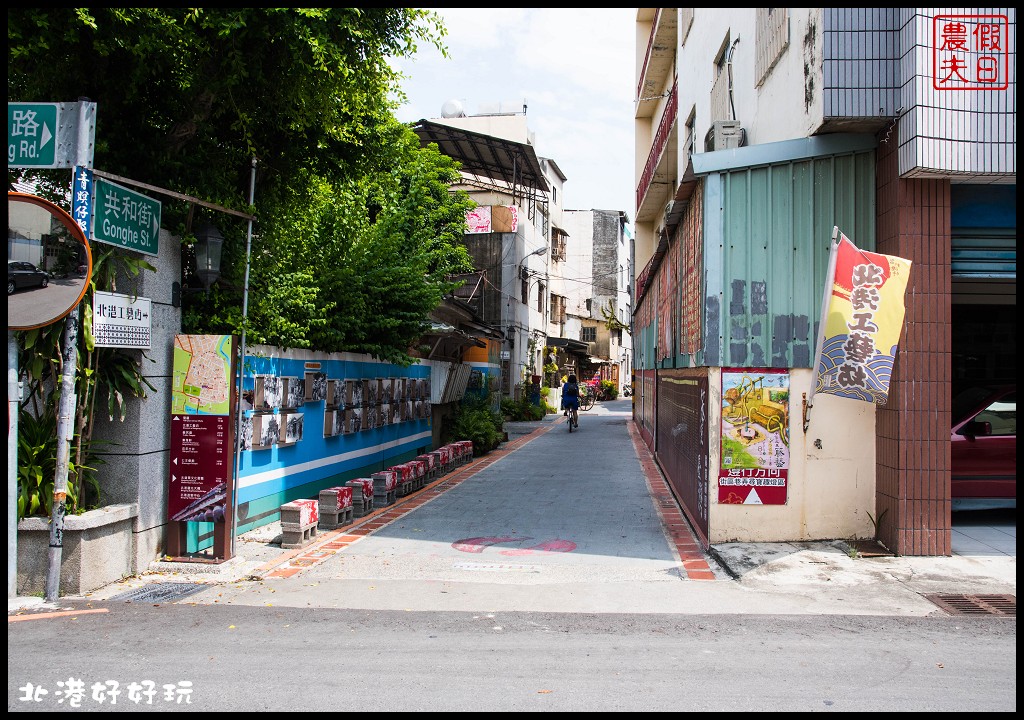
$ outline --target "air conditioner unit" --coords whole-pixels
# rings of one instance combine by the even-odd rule
[[[714,121],[705,138],[705,152],[709,152],[737,148],[742,145],[742,130],[739,121]]]

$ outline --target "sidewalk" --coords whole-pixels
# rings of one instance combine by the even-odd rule
[[[340,529],[322,533],[310,546],[297,550],[281,550],[279,522],[264,526],[237,538],[235,558],[220,565],[156,562],[147,572],[79,598],[62,598],[60,602],[118,600],[139,596],[155,583],[164,583],[169,603],[177,591],[188,592],[176,601],[192,603],[428,610],[584,612],[609,613],[859,614],[924,616],[944,613],[930,595],[1015,596],[1015,524],[997,529],[1003,544],[980,540],[989,529],[971,531],[979,548],[949,557],[856,557],[842,541],[799,543],[728,543],[702,552],[662,476],[632,426],[629,401],[602,403],[580,416],[580,432],[568,434],[560,413],[532,423],[507,423],[509,442],[419,491]],[[40,598],[9,599],[9,611],[45,607]]]

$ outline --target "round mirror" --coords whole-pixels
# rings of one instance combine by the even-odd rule
[[[8,330],[24,330],[49,325],[63,318],[76,307],[85,295],[92,269],[91,251],[85,234],[66,211],[45,199],[29,194],[8,192]]]

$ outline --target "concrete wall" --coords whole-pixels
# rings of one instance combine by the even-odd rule
[[[134,528],[138,514],[138,506],[134,504],[117,504],[65,518],[61,556],[60,595],[80,595],[117,581],[136,572],[133,562]],[[17,551],[17,596],[27,596],[45,592],[49,566],[49,518],[31,517],[18,522]]]

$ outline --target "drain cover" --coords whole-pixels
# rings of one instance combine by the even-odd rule
[[[924,596],[929,600],[951,614],[960,615],[983,615],[1016,616],[1016,601],[1014,595],[970,595],[948,594],[936,594]]]
[[[194,594],[208,587],[207,585],[191,583],[157,583],[149,586],[122,593],[109,599],[113,601],[134,602],[169,602],[179,600]]]

